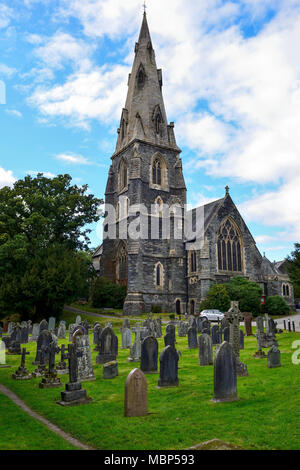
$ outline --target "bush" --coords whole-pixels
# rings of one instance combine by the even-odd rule
[[[169,316],[170,320],[175,320],[175,314],[170,314]]]
[[[218,284],[212,286],[208,292],[206,300],[202,301],[200,305],[200,311],[208,309],[215,309],[219,310],[223,312],[227,312],[230,307],[230,298],[225,284]]]
[[[268,313],[274,315],[284,315],[289,313],[290,312],[290,308],[289,306],[284,299],[280,296],[272,296],[267,298],[265,308]]]
[[[115,284],[108,280],[103,277],[97,277],[92,283],[90,290],[90,300],[92,307],[97,308],[105,308],[122,309],[125,301],[126,297],[127,290],[125,286]]]
[[[152,305],[152,309],[151,307],[152,313],[157,314],[161,314],[162,312],[162,306],[160,305]]]

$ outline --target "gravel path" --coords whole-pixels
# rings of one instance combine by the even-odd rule
[[[16,395],[10,390],[1,384],[0,385],[0,392],[7,396],[9,398],[18,406],[25,411],[28,415],[44,424],[49,430],[55,433],[67,441],[74,446],[79,448],[82,450],[94,450],[94,449],[82,443],[65,432],[55,425],[32,410]]]

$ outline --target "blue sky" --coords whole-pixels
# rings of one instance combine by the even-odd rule
[[[178,144],[181,148],[189,202],[198,205],[223,197],[226,184],[230,186],[231,195],[255,238],[259,249],[272,260],[280,260],[289,254],[300,237],[300,68],[299,55],[300,33],[300,0],[248,0],[232,1],[210,0],[147,0],[147,13],[158,67],[163,69],[165,103],[169,121],[174,121]],[[134,45],[137,40],[143,12],[141,0],[0,0],[0,80],[6,85],[6,104],[0,99],[0,188],[30,173],[43,172],[49,176],[64,173],[70,173],[76,184],[88,184],[90,192],[103,198],[110,161],[116,142],[116,131],[125,102],[127,87],[127,77],[132,65]],[[97,232],[93,226],[92,246],[99,244]]]

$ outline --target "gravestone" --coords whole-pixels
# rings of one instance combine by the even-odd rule
[[[69,327],[69,342],[73,341],[72,340],[73,335],[77,328],[78,328],[78,324],[76,323],[74,324],[70,324]]]
[[[84,333],[85,335],[89,335],[89,325],[87,320],[84,320],[81,325],[82,329],[83,327]]]
[[[188,349],[194,349],[198,347],[197,340],[197,330],[195,326],[188,328]]]
[[[56,323],[56,318],[52,317],[49,318],[49,323],[48,327],[49,331],[50,331],[54,332]]]
[[[13,322],[9,322],[8,325],[8,330],[7,332],[9,336],[12,334],[14,327],[15,329],[16,324]]]
[[[29,341],[34,342],[36,342],[38,338],[40,329],[40,325],[36,323],[33,326],[32,335]]]
[[[158,382],[158,387],[173,387],[179,385],[178,374],[178,363],[179,357],[178,353],[175,348],[171,346],[167,346],[162,352],[160,356],[160,378]]]
[[[48,369],[42,379],[42,382],[39,383],[39,389],[57,388],[63,386],[59,378],[55,369],[55,358],[56,354],[60,352],[60,348],[57,345],[56,341],[54,339],[50,344],[46,353],[48,352]],[[56,338],[50,331],[49,330],[49,334],[54,338]]]
[[[124,327],[123,329],[122,327],[122,349],[129,349],[131,345],[131,330],[128,328]]]
[[[20,324],[15,324],[15,325],[12,332],[10,336],[11,336],[11,341],[13,342],[21,343],[21,328]]]
[[[160,318],[158,318],[154,320],[154,326],[156,333],[156,338],[161,338],[162,336],[162,322]]]
[[[60,375],[67,375],[69,372],[68,367],[66,363],[67,355],[65,346],[64,343],[61,347],[61,359],[59,363],[56,368],[57,373]]]
[[[77,325],[81,324],[81,322],[82,320],[80,315],[77,315],[76,317],[75,324]]]
[[[130,348],[130,356],[128,359],[129,362],[139,362],[141,358],[141,330],[140,323],[137,323],[136,327],[131,330],[135,333],[135,340],[133,344]]]
[[[224,341],[218,349],[215,357],[214,366],[214,397],[212,401],[217,403],[222,402],[229,402],[238,400],[237,391],[237,363],[235,354],[230,344]]]
[[[245,335],[247,336],[251,336],[253,335],[252,328],[252,322],[253,318],[252,314],[247,312],[248,313],[243,313],[244,318],[245,330]]]
[[[112,379],[118,376],[118,365],[117,361],[113,361],[108,363],[103,364],[103,379]]]
[[[169,345],[173,347],[175,347],[175,339],[173,333],[169,333],[171,332],[167,333],[164,337],[164,343],[165,347],[169,346]]]
[[[178,336],[181,337],[185,337],[186,335],[186,330],[184,324],[184,322],[182,321],[180,321],[177,326],[178,328]]]
[[[208,366],[213,364],[213,350],[212,339],[209,335],[202,333],[199,338],[198,340],[199,360],[199,365],[202,366]]]
[[[95,351],[99,352],[100,348],[101,336],[103,330],[100,324],[96,324],[94,327],[93,332],[93,343],[95,346],[94,351]]]
[[[204,333],[210,335],[211,335],[211,324],[209,320],[207,320],[203,319],[202,322],[202,333]]]
[[[229,342],[230,335],[229,328],[230,327],[225,327],[223,331],[223,341]]]
[[[78,359],[82,353],[76,350],[75,344],[68,344],[68,354],[65,355],[65,359],[68,359],[69,363],[69,383],[66,384],[65,391],[61,392],[61,400],[56,403],[62,406],[71,406],[91,403],[93,400],[87,396],[86,390],[82,389],[81,382],[78,381]]]
[[[244,350],[244,334],[243,330],[240,330],[240,350]]]
[[[42,331],[47,330],[48,332],[48,323],[45,319],[40,322],[39,331],[39,335]]]
[[[170,323],[169,323],[166,328],[166,334],[171,334],[169,335],[173,336],[174,340],[174,345],[176,341],[176,328],[174,324]]]
[[[230,324],[229,330],[230,332],[229,336],[230,341],[229,341],[235,355],[236,359],[236,369],[238,377],[244,377],[249,375],[246,365],[240,361],[240,331],[239,327],[240,323],[243,319],[239,309],[239,302],[235,301],[231,301],[231,307],[227,313],[226,316]]]
[[[6,364],[6,346],[5,342],[0,340],[0,368],[9,368],[10,366]]]
[[[20,332],[21,339],[20,342],[22,344],[28,344],[29,332],[29,328],[27,322],[23,322],[21,323]]]
[[[143,340],[141,347],[141,357],[140,370],[145,373],[152,374],[157,373],[158,355],[158,341],[153,337],[149,336]]]
[[[218,325],[213,325],[211,331],[212,342],[213,346],[220,344],[221,344],[221,336],[220,329]]]
[[[55,336],[49,331],[44,329],[39,335],[37,342],[37,347],[35,361],[34,359],[33,365],[38,365],[40,362],[40,358],[41,346],[45,346],[46,350],[45,355],[45,361],[47,362],[49,358],[49,348],[52,341],[55,341]]]
[[[33,377],[35,378],[40,377],[44,377],[46,374],[46,359],[45,361],[46,354],[46,350],[48,353],[48,347],[42,346],[40,350],[40,361],[37,368],[35,370],[32,374]]]
[[[272,346],[268,353],[268,368],[274,368],[281,367],[281,355],[280,351],[277,346]]]
[[[92,363],[91,351],[89,339],[89,335],[84,335],[80,329],[78,329],[74,332],[72,340],[73,344],[75,344],[76,350],[79,353],[78,358],[78,381],[86,381],[95,380],[96,378],[94,374]]]
[[[146,378],[143,372],[139,369],[133,369],[129,374],[126,380],[125,387],[125,396],[124,413],[125,417],[134,417],[147,416],[148,412],[148,387]]]
[[[65,339],[66,337],[66,327],[65,323],[62,323],[62,321],[59,325],[57,335],[59,340],[60,339]]]
[[[12,373],[12,378],[15,380],[29,380],[33,377],[32,376],[26,368],[25,363],[26,359],[26,355],[28,355],[31,353],[27,352],[26,353],[26,348],[24,348],[23,347],[22,352],[21,364],[17,371],[13,374]]]
[[[117,357],[118,353],[118,339],[111,327],[105,327],[101,334],[100,340],[100,344],[99,353],[96,359],[96,364],[103,364],[109,362],[115,361]]]

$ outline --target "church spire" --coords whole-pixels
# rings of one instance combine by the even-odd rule
[[[162,71],[157,69],[154,50],[148,25],[146,12],[144,12],[138,41],[135,46],[135,57],[131,73],[129,76],[127,97],[125,107],[122,112],[120,126],[118,130],[118,139],[115,153],[119,152],[135,139],[141,140],[152,144],[171,148],[180,151],[176,144],[174,129],[174,123],[168,125],[162,92]]]

